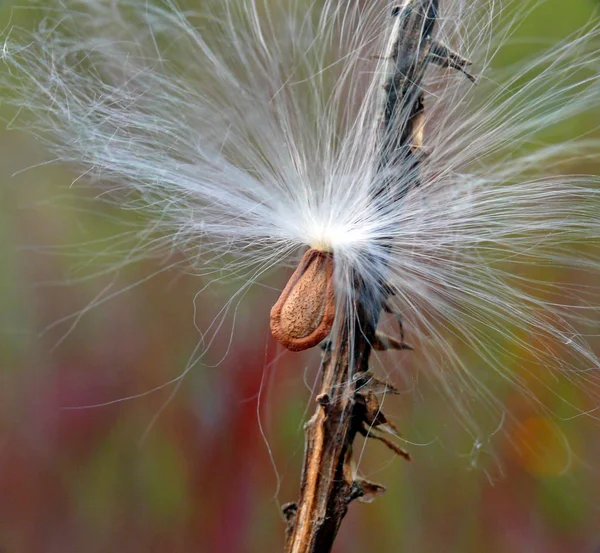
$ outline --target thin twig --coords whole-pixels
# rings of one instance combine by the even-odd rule
[[[385,491],[382,486],[362,480],[356,476],[352,460],[353,443],[357,433],[380,440],[398,455],[410,460],[410,456],[382,433],[395,434],[395,429],[382,412],[377,397],[381,393],[396,391],[392,386],[374,378],[369,371],[369,357],[373,347],[396,343],[398,349],[413,349],[393,339],[382,340],[376,331],[381,309],[387,307],[387,295],[394,292],[381,282],[381,299],[376,298],[357,280],[353,293],[354,309],[336,315],[342,320],[341,332],[333,349],[327,348],[323,355],[322,379],[316,412],[306,425],[305,453],[299,502],[283,507],[288,523],[285,553],[329,553],[350,502],[356,499],[368,502]],[[398,185],[401,179],[412,188],[419,186],[420,167],[426,155],[422,148],[424,109],[423,77],[428,63],[456,69],[471,77],[464,69],[469,62],[432,38],[437,17],[439,0],[404,0],[402,4],[391,9],[392,25],[380,69],[381,100],[377,126],[377,177],[374,181],[370,196],[374,205],[402,201],[409,189]],[[392,245],[382,239],[379,247],[388,248]]]
[[[344,335],[334,350],[324,352],[322,384],[317,399],[319,404],[315,413],[306,426],[306,447],[299,502],[296,507],[288,505],[284,510],[288,517],[289,528],[286,553],[329,552],[351,501],[365,495],[362,483],[354,479],[351,463],[353,442],[364,420],[360,412],[363,408],[362,404],[356,401],[357,388],[361,380],[352,376],[366,373],[377,321],[368,319],[362,309],[353,340]],[[349,351],[349,343],[354,343],[353,351]]]

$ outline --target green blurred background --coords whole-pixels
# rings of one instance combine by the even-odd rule
[[[150,257],[123,264],[131,241],[128,233],[137,216],[94,200],[94,191],[70,186],[74,173],[55,165],[32,167],[49,158],[38,143],[22,133],[1,129],[0,134],[0,552],[7,553],[181,552],[238,553],[282,550],[284,529],[278,505],[296,499],[303,451],[303,424],[313,410],[310,390],[318,368],[318,355],[281,354],[268,334],[268,312],[287,276],[282,270],[240,303],[235,322],[229,317],[214,348],[191,370],[172,399],[173,386],[143,395],[181,375],[201,338],[197,328],[205,329],[228,294],[227,284],[195,296],[207,282],[176,266],[177,252],[167,259]],[[368,443],[360,457],[360,470],[366,477],[385,485],[389,491],[370,505],[352,504],[336,545],[336,552],[555,553],[600,551],[600,429],[590,417],[552,421],[508,389],[497,389],[508,409],[521,423],[519,434],[493,433],[502,420],[491,421],[488,437],[474,442],[449,415],[447,403],[423,381],[386,405],[406,438],[415,462],[407,464],[376,443]],[[493,65],[499,67],[546,47],[586,24],[599,5],[591,0],[551,0],[536,8]],[[553,130],[552,140],[561,141],[589,131],[598,123],[598,106],[590,106],[590,114]],[[600,162],[589,161],[569,170],[599,174]],[[5,1],[0,10],[0,29],[9,23],[11,8]],[[575,388],[562,390],[574,403],[583,402]],[[33,11],[18,16],[21,24],[37,16]]]

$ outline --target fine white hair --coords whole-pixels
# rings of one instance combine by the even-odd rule
[[[425,152],[418,188],[401,182],[408,191],[401,201],[373,205],[370,192],[375,175],[377,100],[380,94],[379,71],[392,5],[385,1],[226,0],[203,2],[196,11],[185,11],[171,1],[107,0],[66,0],[53,3],[33,33],[9,27],[0,46],[1,84],[11,87],[11,100],[21,111],[15,121],[47,143],[58,160],[76,165],[126,207],[145,209],[152,226],[197,263],[221,267],[220,275],[241,279],[246,287],[277,266],[290,266],[308,246],[334,252],[337,301],[347,300],[355,274],[375,289],[385,282],[394,289],[393,307],[401,313],[421,369],[443,389],[469,425],[469,403],[474,396],[496,409],[500,403],[483,385],[485,371],[493,371],[529,395],[529,382],[540,366],[562,378],[577,379],[592,397],[599,391],[600,362],[584,336],[598,316],[600,197],[597,176],[567,174],[598,151],[598,142],[580,135],[565,143],[544,143],[540,133],[600,105],[599,28],[593,23],[534,58],[497,70],[493,59],[528,10],[521,2],[487,0],[441,0],[437,37],[472,62],[478,85],[450,69],[428,68],[425,78]],[[529,354],[525,370],[512,345]]]

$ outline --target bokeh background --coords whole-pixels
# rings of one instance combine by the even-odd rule
[[[95,192],[83,186],[68,187],[76,174],[65,167],[40,164],[49,158],[40,144],[26,134],[7,130],[0,128],[0,552],[5,553],[138,553],[145,552],[246,553],[283,550],[284,525],[279,512],[280,503],[296,500],[303,450],[303,426],[313,409],[311,393],[318,366],[318,354],[296,355],[279,351],[268,334],[268,310],[286,280],[285,270],[271,276],[241,302],[234,317],[227,318],[215,346],[187,374],[179,390],[167,384],[181,375],[202,339],[201,334],[235,286],[209,286],[200,297],[196,293],[210,283],[178,265],[178,254],[126,259],[132,243],[129,230],[139,216],[95,200]],[[600,426],[592,418],[561,416],[561,401],[555,401],[555,417],[541,412],[505,385],[495,390],[520,424],[518,431],[504,432],[502,417],[489,422],[489,433],[476,442],[462,430],[443,398],[425,382],[418,382],[398,397],[386,399],[386,408],[400,428],[415,461],[409,465],[377,443],[357,443],[361,474],[388,487],[387,493],[370,505],[353,504],[336,543],[335,552],[488,553],[597,553],[600,549]],[[599,7],[593,0],[550,0],[532,10],[515,37],[493,63],[498,67],[535,53],[582,27]],[[590,114],[553,129],[551,139],[558,142],[586,132],[600,139],[598,106],[590,106]],[[583,409],[596,407],[574,385],[559,392]],[[599,173],[600,160],[588,159],[568,168],[571,172]],[[0,3],[0,30],[9,24],[12,1]],[[17,16],[22,25],[38,16],[33,9]],[[0,104],[0,116],[10,118],[9,108]]]

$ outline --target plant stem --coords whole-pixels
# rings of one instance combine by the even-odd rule
[[[288,532],[285,553],[325,553],[330,551],[343,518],[351,501],[366,494],[362,481],[354,480],[351,462],[353,442],[364,420],[362,402],[357,401],[358,374],[366,373],[377,321],[371,314],[357,305],[358,317],[353,327],[354,335],[350,340],[346,329],[334,350],[323,353],[323,371],[317,409],[305,427],[306,441],[304,464],[301,483],[300,499],[297,505],[289,505],[283,509],[288,519]],[[348,329],[349,325],[345,324],[343,328]]]
[[[340,338],[333,349],[324,353],[322,379],[316,412],[306,425],[306,443],[299,502],[283,507],[288,523],[285,553],[329,553],[342,521],[353,499],[369,501],[384,491],[383,487],[357,478],[352,463],[352,448],[357,433],[380,440],[397,454],[410,460],[409,455],[384,436],[381,432],[395,433],[395,429],[382,412],[377,397],[380,392],[397,392],[391,385],[377,380],[369,372],[369,358],[373,344],[382,342],[375,336],[379,315],[387,300],[386,295],[394,292],[381,281],[381,298],[376,298],[360,282],[355,285],[353,317],[343,312]],[[381,100],[378,116],[376,148],[377,169],[371,192],[372,204],[386,209],[386,204],[402,201],[409,190],[419,187],[421,163],[426,156],[422,148],[424,117],[424,93],[421,85],[427,64],[432,62],[443,67],[454,67],[473,79],[463,68],[470,63],[439,43],[434,43],[432,37],[436,24],[439,0],[404,0],[401,8],[392,9],[390,16],[396,22],[391,26],[388,44],[383,56],[380,78]],[[384,249],[391,249],[391,238],[375,245]],[[433,44],[437,58],[429,56]],[[384,274],[386,267],[379,267],[377,274]]]

